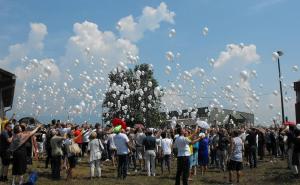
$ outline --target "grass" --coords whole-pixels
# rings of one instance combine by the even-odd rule
[[[108,185],[124,185],[122,184],[131,185],[175,185],[176,161],[173,161],[173,166],[171,175],[160,175],[160,168],[157,168],[157,177],[147,177],[145,172],[141,174],[136,174],[131,170],[129,171],[130,173],[127,179],[123,181],[116,178],[116,169],[112,166],[110,162],[105,162],[102,166],[102,178],[90,180],[89,177],[89,167],[86,159],[79,163],[74,171],[74,178],[68,181],[64,180],[65,178],[65,171],[62,171],[62,176],[63,180],[57,181],[52,181],[50,177],[50,169],[45,169],[43,160],[42,162],[34,161],[33,166],[29,166],[29,171],[34,170],[38,172],[39,176],[37,185],[66,185],[70,184],[79,185],[91,185],[95,184]],[[259,161],[258,168],[252,170],[247,167],[244,167],[243,174],[240,184],[247,185],[254,185],[258,184],[267,185],[279,184],[284,185],[293,185],[300,184],[299,180],[292,177],[292,173],[286,168],[287,164],[286,160],[279,160],[275,163],[270,163],[267,157],[267,159],[263,161]],[[193,177],[193,181],[190,182],[190,185],[204,185],[208,184],[213,185],[227,184],[228,179],[223,177],[223,173],[216,169],[209,169],[205,176],[198,175]],[[228,175],[226,172],[226,178]]]

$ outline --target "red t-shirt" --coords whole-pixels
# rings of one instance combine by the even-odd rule
[[[75,139],[75,141],[77,144],[82,144],[83,143],[83,139],[81,134],[81,130],[75,130],[74,132],[74,136],[78,138]],[[80,137],[77,137],[78,136]]]

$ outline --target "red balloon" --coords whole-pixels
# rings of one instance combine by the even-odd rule
[[[115,127],[119,125],[121,125],[123,129],[126,129],[127,127],[126,122],[119,118],[114,118],[112,121],[112,125]]]

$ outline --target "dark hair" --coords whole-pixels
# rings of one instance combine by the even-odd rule
[[[180,135],[181,133],[182,128],[181,127],[177,127],[176,129],[176,133]]]
[[[151,136],[152,135],[152,131],[151,130],[147,130],[145,134],[147,136]]]
[[[95,126],[96,129],[99,129],[100,127],[100,123],[96,123]]]
[[[56,124],[56,120],[54,119],[51,121],[52,125],[55,125]]]
[[[161,135],[161,136],[163,139],[166,138],[166,132],[162,132]]]
[[[238,137],[239,135],[239,131],[238,130],[234,130],[233,133],[233,137]]]
[[[300,130],[296,129],[294,129],[294,134],[297,138],[300,134]]]
[[[22,123],[20,126],[23,132],[24,131],[26,130],[26,126],[25,123]]]
[[[20,129],[21,128],[20,125],[16,125],[13,130],[14,134],[17,134],[21,132]]]

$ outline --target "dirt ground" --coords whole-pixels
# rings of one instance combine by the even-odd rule
[[[119,185],[123,184],[130,185],[175,185],[175,179],[176,161],[173,162],[171,175],[160,175],[160,168],[157,168],[157,173],[156,177],[147,177],[145,171],[142,174],[136,173],[132,170],[128,171],[131,172],[125,181],[116,179],[116,171],[110,162],[105,162],[102,166],[102,178],[90,180],[89,177],[89,168],[85,158],[84,160],[79,163],[74,171],[74,179],[67,181],[65,179],[65,171],[62,171],[62,180],[58,181],[52,181],[50,177],[50,169],[45,169],[43,160],[40,162],[34,161],[33,166],[29,166],[28,171],[34,170],[38,172],[39,176],[37,184],[40,185],[69,185],[67,184],[84,185],[98,184],[105,185]],[[247,185],[271,185],[276,184],[285,185],[293,185],[300,184],[300,179],[295,178],[287,168],[287,162],[279,159],[275,162],[271,163],[267,157],[264,161],[259,161],[257,169],[250,169],[246,166],[244,166],[243,175],[240,184]],[[228,184],[228,175],[226,172],[226,179],[224,176],[218,169],[210,168],[204,176],[201,176],[198,169],[198,175],[194,176],[192,181],[190,181],[189,185],[213,185]]]

